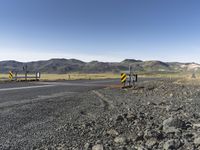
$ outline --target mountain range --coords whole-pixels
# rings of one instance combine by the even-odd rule
[[[200,64],[194,63],[187,63],[173,62],[151,61],[146,61],[131,59],[126,59],[121,62],[101,62],[97,61],[85,62],[75,59],[50,59],[50,60],[27,62],[25,63],[12,60],[4,61],[0,61],[0,72],[4,73],[8,73],[10,71],[21,73],[25,72],[24,71],[23,67],[27,66],[27,70],[31,73],[35,72],[48,73],[56,73],[60,74],[76,72],[83,73],[102,73],[109,72],[118,73],[122,71],[128,71],[130,65],[134,71],[139,72],[181,72],[196,71],[200,71]]]

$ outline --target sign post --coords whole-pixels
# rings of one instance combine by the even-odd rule
[[[130,87],[134,86],[135,82],[137,82],[138,79],[138,75],[133,73],[132,70],[132,68],[130,64],[129,66],[129,70],[122,73],[121,74],[121,83],[123,83],[123,89],[125,87]],[[126,85],[127,82],[127,86]]]

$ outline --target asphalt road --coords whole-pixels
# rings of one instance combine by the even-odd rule
[[[22,103],[29,103],[29,102],[37,100],[37,101],[46,99],[47,98],[53,98],[68,95],[75,95],[78,93],[85,92],[91,90],[108,87],[109,86],[119,84],[119,80],[115,79],[108,79],[106,80],[80,80],[70,81],[50,82],[13,82],[1,83],[0,86],[0,108],[4,107],[5,106],[9,106]]]
[[[44,97],[49,98],[53,98],[64,95],[75,95],[78,93],[84,92],[88,91],[107,87],[115,85],[119,85],[120,87],[120,80],[118,79],[105,79],[103,80],[77,80],[65,81],[45,82],[4,82],[0,83],[0,108],[5,106],[12,105],[17,103],[18,104],[22,102],[24,103],[36,100],[44,99]],[[149,79],[141,78],[140,77],[140,81],[149,80],[155,80],[153,79],[147,78]]]

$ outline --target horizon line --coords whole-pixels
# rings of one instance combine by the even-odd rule
[[[24,61],[16,60],[12,59],[4,60],[0,60],[0,62],[9,61],[14,61],[22,63],[28,63],[42,61],[47,61],[55,59],[59,60],[63,59],[68,60],[72,60],[72,59],[80,61],[87,63],[94,62],[94,61],[108,63],[120,63],[126,60],[132,60],[145,62],[152,61],[157,61],[167,63],[181,63],[185,64],[189,63],[194,64],[200,64],[196,62],[191,62],[187,61],[189,62],[175,61],[165,61],[154,59],[150,60],[152,59],[146,60],[138,59],[130,58],[126,58],[120,61],[106,61],[96,60],[86,61],[76,58],[69,58],[55,57],[57,58],[42,59],[38,60]]]

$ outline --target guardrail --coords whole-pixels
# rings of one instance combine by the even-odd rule
[[[23,81],[27,81],[29,79],[36,81],[38,81],[40,79],[41,75],[41,74],[42,73],[38,72],[33,75],[28,75],[28,73],[23,74],[25,75],[20,75],[19,77],[18,73],[14,73],[11,71],[9,71],[9,80],[12,81],[20,81],[18,80]]]

